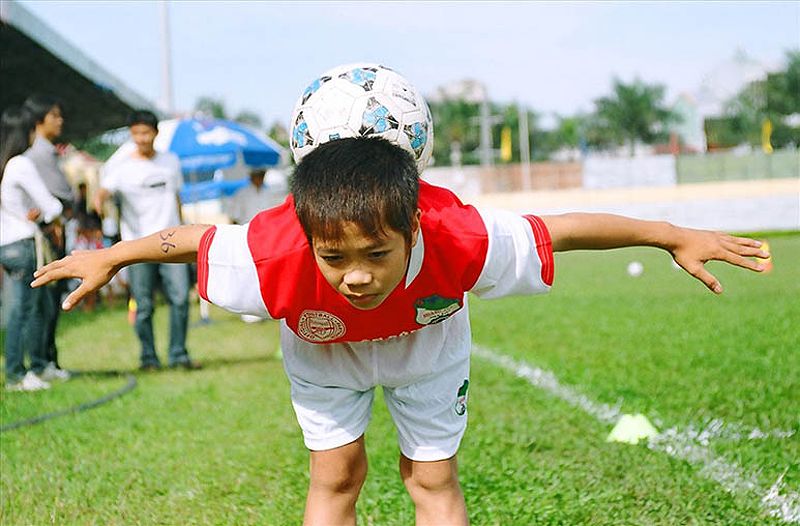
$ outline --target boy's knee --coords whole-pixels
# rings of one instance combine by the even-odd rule
[[[357,449],[351,451],[341,450],[334,452],[326,452],[315,459],[312,453],[311,482],[312,488],[334,493],[357,493],[365,481],[367,473],[367,460],[362,451]]]
[[[350,494],[359,492],[366,478],[367,469],[365,462],[363,466],[360,465],[338,472],[325,471],[324,473],[312,473],[311,482],[311,486],[315,489],[323,490],[329,493]]]
[[[367,471],[366,462],[363,466],[359,464],[337,472],[326,470],[322,472],[312,473],[311,480],[311,485],[313,489],[324,491],[328,493],[343,494],[354,494],[359,492],[365,480]]]
[[[445,492],[459,488],[458,476],[454,458],[438,462],[416,462],[403,458],[401,462],[401,474],[405,485],[412,496]]]

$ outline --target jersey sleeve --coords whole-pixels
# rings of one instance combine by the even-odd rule
[[[480,210],[479,212],[484,221],[488,237],[488,247],[483,269],[471,291],[482,298],[496,298],[511,295],[537,294],[549,291],[554,278],[554,262],[551,238],[542,220],[535,216],[520,216],[510,212],[498,210]]]
[[[271,318],[263,301],[259,279],[254,261],[248,246],[247,239],[248,225],[219,225],[209,228],[202,237],[197,257],[198,291],[203,299],[229,311],[240,314],[249,314],[267,318]]]

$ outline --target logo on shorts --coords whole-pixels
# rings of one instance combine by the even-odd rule
[[[457,399],[455,403],[454,409],[457,415],[462,416],[466,413],[467,405],[467,393],[469,385],[469,380],[465,379],[462,385],[457,392]]]
[[[344,335],[346,331],[346,327],[340,318],[328,312],[322,311],[305,310],[301,314],[298,323],[298,335],[304,339],[311,342],[322,342],[334,340]]]
[[[446,298],[437,295],[433,295],[425,298],[419,299],[415,302],[416,314],[416,322],[422,325],[430,325],[438,323],[446,319],[462,308],[461,300]]]

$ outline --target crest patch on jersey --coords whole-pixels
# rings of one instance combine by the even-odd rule
[[[445,298],[438,295],[435,295],[420,299],[415,302],[416,314],[416,322],[422,325],[430,325],[438,323],[448,318],[462,308],[461,300],[457,299]]]
[[[346,332],[346,328],[342,320],[333,314],[323,311],[306,310],[301,313],[298,323],[298,335],[309,342],[319,343],[334,340],[343,336]]]

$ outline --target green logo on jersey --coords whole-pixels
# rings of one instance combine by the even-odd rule
[[[416,322],[422,325],[430,325],[438,323],[449,317],[462,308],[461,300],[455,299],[445,298],[438,295],[434,295],[420,299],[415,302],[416,314]]]
[[[469,387],[469,380],[465,379],[462,385],[457,392],[457,399],[454,408],[457,415],[462,416],[466,413],[467,392]]]

